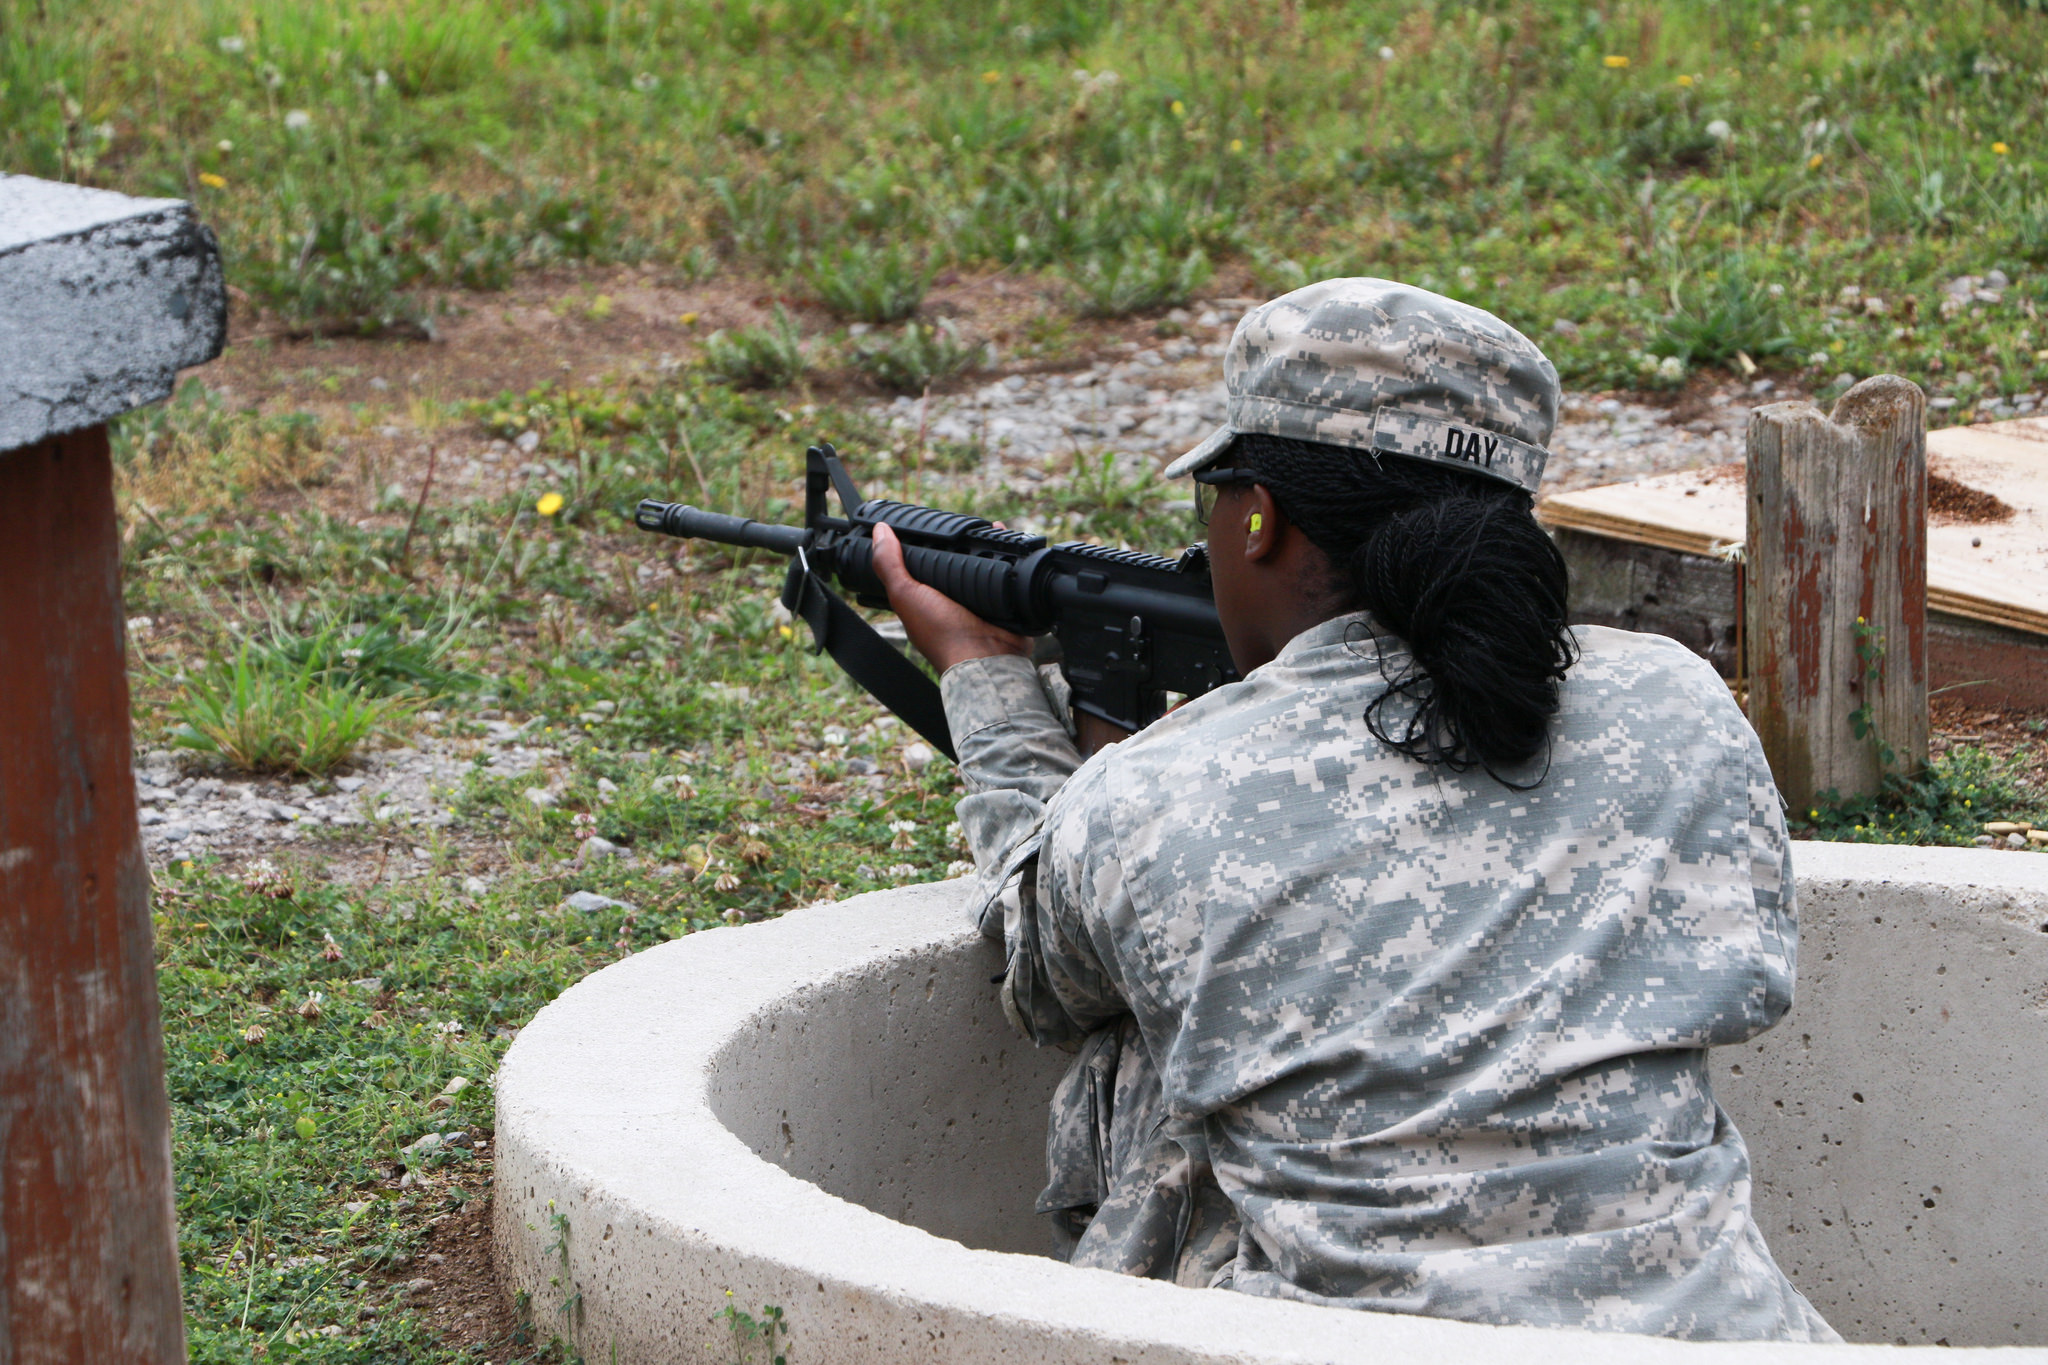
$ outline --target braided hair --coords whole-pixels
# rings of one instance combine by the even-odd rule
[[[1567,622],[1568,571],[1560,551],[1535,521],[1531,494],[1501,481],[1413,460],[1270,435],[1242,434],[1236,441],[1230,463],[1257,474],[1287,517],[1329,561],[1335,580],[1329,588],[1406,642],[1411,657],[1368,708],[1364,719],[1375,738],[1422,762],[1462,771],[1478,766],[1501,781],[1500,772],[1544,753],[1563,678],[1578,656]]]

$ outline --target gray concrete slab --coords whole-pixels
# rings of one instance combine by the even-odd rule
[[[217,357],[226,337],[226,296],[217,243],[186,202],[142,199],[21,176],[0,175],[0,453],[88,426],[170,395],[177,371]]]

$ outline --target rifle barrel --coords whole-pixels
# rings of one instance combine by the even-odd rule
[[[760,522],[747,518],[704,511],[685,504],[666,503],[651,499],[640,502],[636,514],[636,524],[642,529],[681,538],[692,538],[739,546],[767,549],[784,555],[791,555],[806,545],[811,533],[805,528]]]

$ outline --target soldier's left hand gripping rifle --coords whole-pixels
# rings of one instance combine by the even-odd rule
[[[983,518],[888,500],[861,498],[831,444],[808,450],[805,525],[786,527],[649,499],[638,504],[637,525],[669,535],[772,550],[792,557],[781,603],[810,626],[818,645],[886,706],[950,758],[957,758],[936,684],[827,586],[833,580],[865,607],[889,605],[874,564],[873,528],[886,523],[901,540],[908,572],[993,624],[1021,635],[1056,637],[1073,708],[1128,730],[1141,729],[1166,711],[1170,694],[1195,695],[1237,678],[1213,602],[1205,546],[1193,546],[1176,560],[1078,542],[1050,544],[1042,537],[1000,528]],[[827,515],[827,490],[837,494],[844,516]]]

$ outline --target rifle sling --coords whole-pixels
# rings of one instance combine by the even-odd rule
[[[809,570],[802,554],[792,557],[781,600],[785,608],[809,624],[818,646],[868,692],[948,758],[957,761],[938,686]]]

